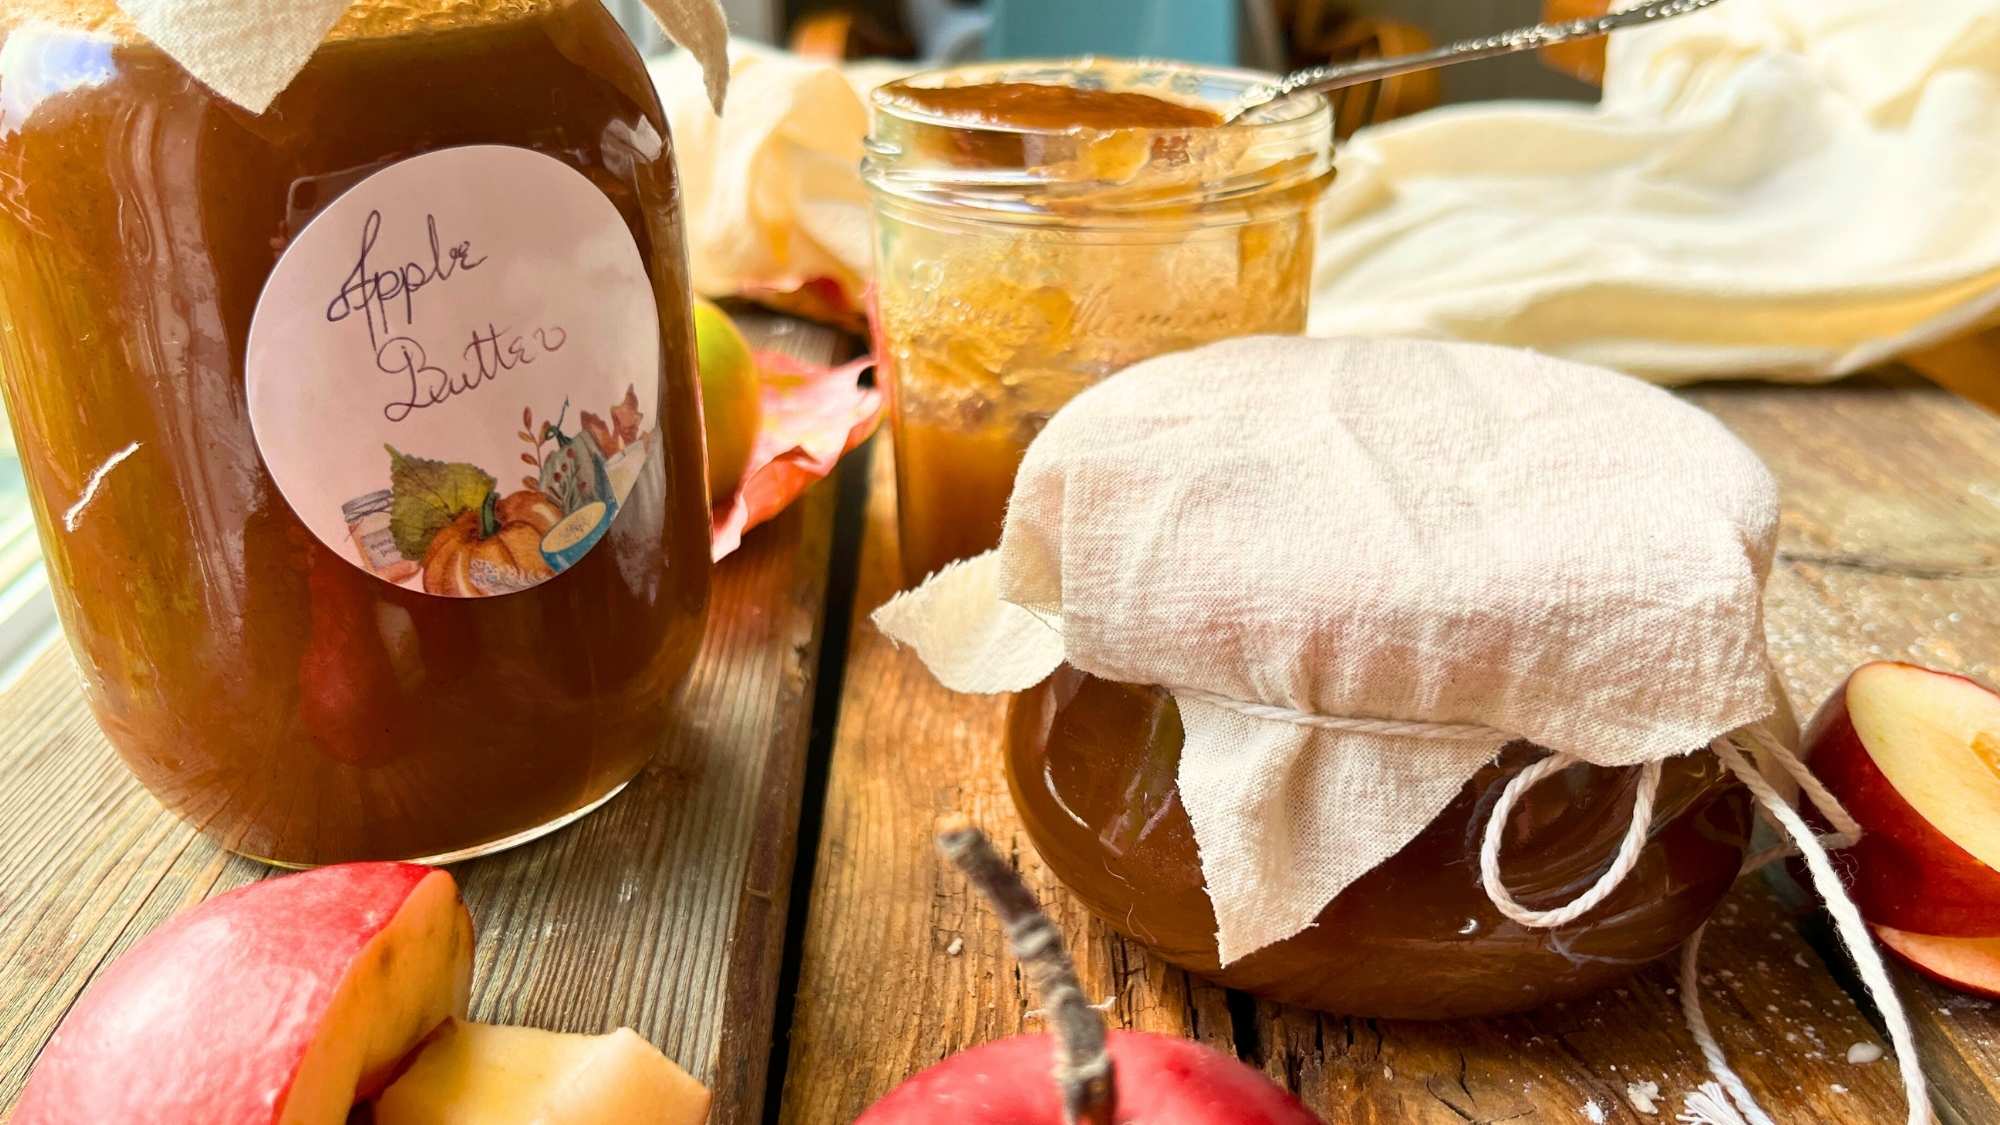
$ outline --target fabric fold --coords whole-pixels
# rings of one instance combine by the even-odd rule
[[[260,115],[293,82],[354,0],[117,0],[119,8],[145,37],[200,82],[229,101]],[[722,113],[728,80],[728,28],[718,0],[644,0],[668,37],[700,61],[706,97],[714,113]]]

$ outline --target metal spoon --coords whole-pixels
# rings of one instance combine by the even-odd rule
[[[1224,119],[1232,123],[1253,109],[1293,93],[1308,90],[1326,92],[1413,72],[1601,36],[1622,28],[1672,18],[1711,6],[1721,0],[1655,0],[1599,17],[1540,24],[1483,37],[1462,40],[1429,51],[1328,65],[1295,72],[1274,85],[1258,87],[1242,97]]]

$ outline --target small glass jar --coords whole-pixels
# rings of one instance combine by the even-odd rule
[[[141,781],[169,807],[243,854],[286,865],[471,855],[545,831],[601,803],[634,777],[663,740],[704,626],[709,574],[708,518],[682,223],[668,129],[642,59],[598,0],[356,0],[291,85],[261,114],[222,100],[134,31],[112,0],[23,0],[0,14],[0,378],[39,525],[55,600],[98,722]],[[397,450],[357,438],[341,413],[254,416],[257,334],[284,312],[321,335],[276,334],[264,371],[279,389],[317,363],[362,396],[352,418],[403,425]],[[603,335],[535,318],[555,276],[616,277],[625,317],[616,386],[590,384]],[[624,470],[615,517],[607,500],[563,508],[545,494],[564,466],[598,467],[606,453],[580,422],[658,452]],[[525,241],[551,222],[588,227],[622,266]],[[375,220],[314,224],[393,174],[429,193],[384,190]],[[272,298],[283,265],[320,248],[338,269],[303,272],[300,294]],[[598,536],[589,551],[544,557],[561,523]],[[461,171],[482,161],[539,178],[486,185]],[[362,324],[391,339],[352,362],[315,341],[372,343]],[[279,452],[306,465],[290,484],[275,478]],[[461,438],[503,448],[480,461],[452,444]],[[349,456],[374,475],[356,484],[336,479]],[[397,380],[420,338],[430,359]],[[473,283],[508,301],[467,305]],[[305,441],[273,445],[270,422]],[[472,427],[457,410],[498,413]]]
[[[1011,704],[1005,755],[1010,788],[1029,837],[1049,869],[1107,924],[1184,968],[1252,994],[1340,1014],[1392,1018],[1469,1018],[1519,1011],[1595,992],[1678,947],[1707,919],[1735,880],[1747,850],[1751,822],[1750,795],[1711,754],[1693,754],[1665,762],[1650,841],[1635,868],[1606,902],[1576,922],[1551,930],[1525,928],[1499,914],[1482,889],[1477,861],[1487,812],[1507,782],[1544,752],[1523,742],[1508,746],[1411,843],[1336,896],[1310,928],[1222,968],[1218,961],[1214,916],[1176,780],[1183,736],[1177,707],[1165,690],[1098,680],[1066,666]],[[1504,832],[1502,878],[1519,902],[1542,909],[1570,900],[1594,883],[1628,826],[1637,772],[1576,765],[1523,794]]]
[[[1049,416],[1083,388],[1139,360],[1233,336],[1300,332],[1305,326],[1315,240],[1315,204],[1332,178],[1333,127],[1326,99],[1310,95],[1274,103],[1228,126],[1107,127],[1064,116],[1064,107],[980,106],[981,90],[1011,85],[1150,95],[1173,105],[1222,112],[1268,75],[1162,64],[1079,61],[991,64],[924,74],[877,89],[864,175],[872,190],[877,272],[871,315],[876,353],[891,390],[902,566],[911,585],[949,562],[996,546],[1019,458]],[[937,90],[971,91],[951,113],[929,107]]]

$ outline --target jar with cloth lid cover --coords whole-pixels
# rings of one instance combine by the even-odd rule
[[[1574,998],[1605,987],[1679,947],[1713,912],[1745,859],[1751,821],[1750,796],[1710,754],[1674,758],[1664,765],[1647,847],[1610,898],[1575,922],[1553,929],[1523,926],[1500,913],[1482,887],[1479,858],[1487,818],[1502,787],[1545,751],[1517,743],[1477,774],[1414,840],[1341,892],[1308,928],[1223,967],[1217,950],[1216,921],[1177,780],[1183,736],[1177,705],[1163,689],[1109,682],[1064,667],[1010,703],[1006,746],[1007,782],[1028,836],[1051,871],[1107,924],[1177,965],[1258,996],[1341,1014],[1397,1018],[1445,1019],[1498,1015]],[[1577,764],[1523,794],[1503,833],[1501,873],[1515,899],[1536,906],[1566,903],[1588,888],[1610,863],[1629,822],[1640,771]]]

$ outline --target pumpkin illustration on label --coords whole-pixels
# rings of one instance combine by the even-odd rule
[[[629,387],[624,401],[613,406],[624,411],[635,440],[606,458],[598,438],[586,428],[571,434],[562,428],[571,406],[565,399],[554,419],[536,425],[533,408],[523,408],[519,437],[531,448],[520,459],[539,472],[522,478],[522,487],[502,496],[493,476],[474,464],[426,458],[386,445],[389,462],[387,549],[397,563],[416,563],[413,583],[428,594],[456,597],[489,597],[529,589],[575,565],[608,533],[622,498],[652,444],[640,433]]]
[[[542,557],[538,546],[545,529],[525,520],[504,521],[498,513],[499,504],[490,492],[478,512],[464,512],[432,539],[422,561],[423,586],[426,592],[456,596],[487,596],[524,590],[555,574]]]

